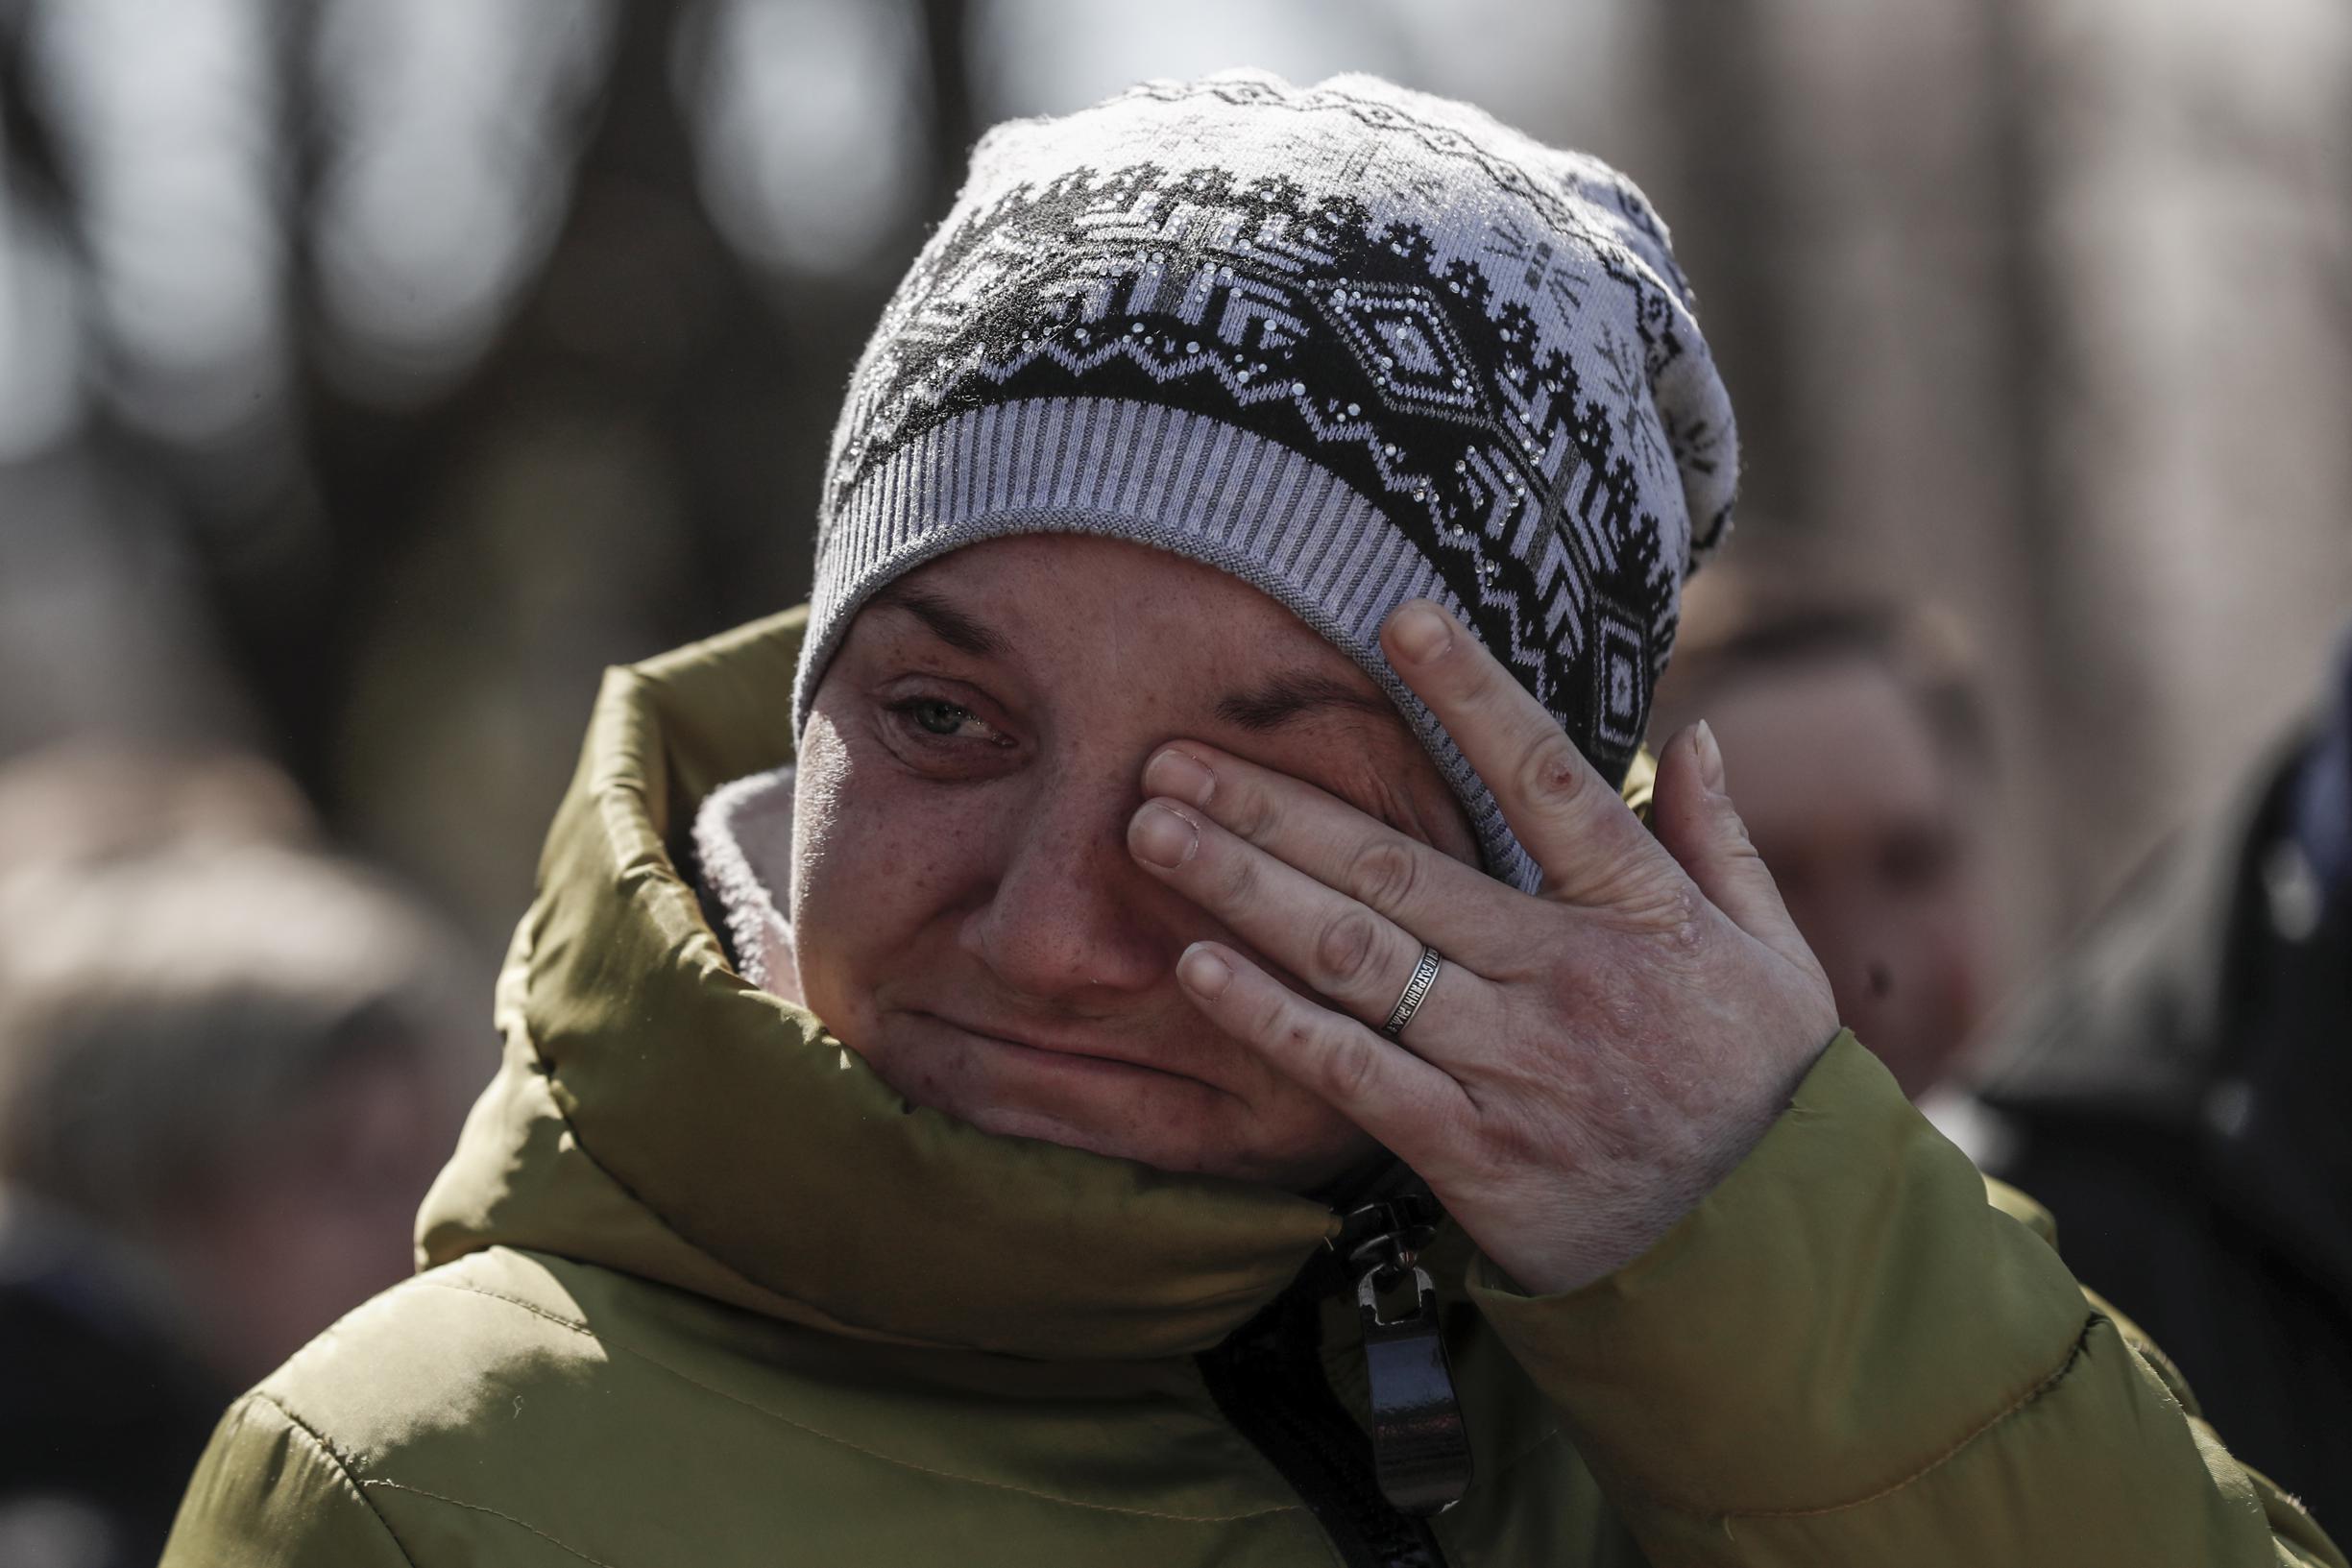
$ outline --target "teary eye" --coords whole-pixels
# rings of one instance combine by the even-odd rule
[[[993,745],[1009,744],[1008,737],[962,705],[938,697],[914,697],[893,705],[892,710],[913,730],[926,737],[984,742]]]
[[[919,727],[929,733],[944,736],[953,736],[968,722],[976,724],[980,722],[968,710],[955,704],[935,699],[918,699],[907,707],[909,715]]]

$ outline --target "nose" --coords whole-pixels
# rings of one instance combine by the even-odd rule
[[[960,931],[961,944],[1013,992],[1034,1000],[1069,1003],[1102,988],[1126,993],[1146,991],[1171,973],[1176,944],[1168,920],[1168,891],[1135,865],[1126,846],[1127,819],[1142,802],[1132,767],[1084,780],[1053,781],[1023,804],[1000,877],[988,898],[966,917]]]

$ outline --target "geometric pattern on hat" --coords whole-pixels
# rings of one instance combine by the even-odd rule
[[[1001,126],[982,140],[964,191],[896,293],[860,363],[837,428],[819,522],[816,593],[795,704],[803,722],[823,666],[859,606],[892,577],[950,547],[1009,533],[1062,529],[1134,538],[1223,566],[1276,596],[1379,679],[1428,746],[1477,826],[1490,870],[1522,886],[1536,878],[1484,786],[1377,652],[1377,625],[1397,601],[1423,593],[1452,607],[1612,780],[1622,776],[1646,729],[1651,689],[1671,649],[1684,577],[1727,530],[1738,464],[1732,413],[1659,219],[1628,181],[1592,158],[1543,147],[1474,109],[1358,77],[1300,89],[1253,72],[1149,85],[1077,114]],[[1179,468],[1186,490],[1103,486],[1104,471],[1169,484]],[[1236,514],[1198,514],[1204,483]],[[1329,515],[1299,510],[1311,491]]]

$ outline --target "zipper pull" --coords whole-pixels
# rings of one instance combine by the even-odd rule
[[[1376,1480],[1384,1496],[1398,1511],[1421,1517],[1443,1511],[1464,1496],[1473,1475],[1469,1444],[1440,1328],[1436,1290],[1417,1258],[1436,1229],[1437,1210],[1429,1198],[1415,1196],[1373,1205],[1350,1216],[1343,1240],[1350,1233],[1365,1237],[1347,1249],[1350,1261],[1363,1268],[1356,1289],[1368,1369]],[[1392,1318],[1382,1316],[1381,1297],[1402,1284],[1411,1286],[1414,1303]]]

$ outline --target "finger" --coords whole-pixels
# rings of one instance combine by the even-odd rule
[[[1137,861],[1195,903],[1262,954],[1361,1023],[1380,1024],[1395,1006],[1418,966],[1424,944],[1383,915],[1268,854],[1179,803],[1158,797],[1140,808],[1129,824],[1129,847]],[[1442,1032],[1458,1044],[1479,1038],[1491,1012],[1491,991],[1460,962],[1446,962],[1420,1009],[1430,1022],[1445,1020],[1443,1032],[1417,1019],[1408,1029],[1414,1049],[1447,1055]]]
[[[1315,785],[1200,742],[1185,739],[1159,750],[1147,764],[1142,777],[1146,791],[1189,803],[1222,827],[1306,875],[1367,906],[1443,952],[1471,952],[1495,927],[1497,904],[1520,897],[1478,869],[1383,823]]]
[[[1427,600],[1409,600],[1392,614],[1382,630],[1384,648],[1402,680],[1426,703],[1493,794],[1507,823],[1544,874],[1547,891],[1576,903],[1604,902],[1631,878],[1656,875],[1662,853],[1614,789],[1587,761],[1557,721],[1469,632],[1441,607]]]
[[[1214,1026],[1259,1051],[1273,1066],[1327,1101],[1408,1164],[1419,1164],[1419,1149],[1443,1147],[1444,1129],[1458,1123],[1469,1107],[1466,1093],[1448,1074],[1355,1022],[1305,999],[1229,948],[1203,941],[1188,948],[1176,966],[1180,987]]]
[[[1707,898],[1744,931],[1784,956],[1809,967],[1816,963],[1725,789],[1725,774],[1720,748],[1704,721],[1678,732],[1662,750],[1653,796],[1652,818],[1659,839]]]

